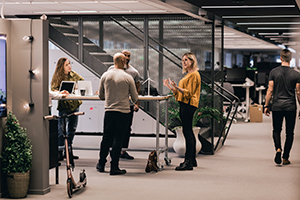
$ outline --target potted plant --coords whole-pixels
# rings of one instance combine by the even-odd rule
[[[1,155],[2,163],[2,170],[4,174],[6,174],[7,185],[9,196],[12,198],[23,198],[27,196],[28,189],[29,183],[30,171],[29,171],[32,165],[32,147],[31,143],[26,134],[26,129],[20,126],[20,124],[15,115],[14,116],[11,111],[8,114],[5,125],[5,144]]]
[[[173,148],[177,154],[181,157],[184,157],[185,151],[185,142],[182,131],[182,123],[180,117],[179,103],[177,101],[176,102],[174,97],[170,98],[170,104],[168,108],[168,115],[169,127],[176,132],[176,140],[173,144]],[[218,121],[222,120],[222,115],[220,111],[217,109],[212,107],[206,106],[201,106],[200,104],[207,100],[208,99],[202,98],[199,103],[199,106],[194,113],[192,125],[193,125],[193,131],[195,135],[196,141],[196,155],[201,150],[201,146],[202,146],[199,140],[198,139],[198,134],[200,130],[200,127],[196,125],[203,120],[205,120],[209,122],[210,123],[214,118]]]

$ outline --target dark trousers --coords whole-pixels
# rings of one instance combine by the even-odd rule
[[[99,157],[100,155],[99,164],[104,166],[107,161],[106,159],[109,153],[109,149],[112,145],[112,151],[110,152],[111,158],[111,169],[114,170],[118,169],[120,153],[121,153],[122,143],[126,130],[128,126],[130,113],[123,113],[115,111],[106,111],[104,117],[104,128],[102,141],[100,145],[100,152]]]
[[[273,137],[275,148],[276,151],[278,148],[282,149],[281,144],[281,132],[282,128],[283,118],[285,118],[286,136],[283,154],[283,158],[288,159],[290,154],[290,150],[291,150],[294,138],[294,131],[296,116],[296,110],[294,111],[274,111],[272,112],[273,130]]]
[[[128,148],[129,144],[129,142],[132,128],[131,130],[131,128],[133,120],[133,116],[134,110],[133,111],[134,106],[132,106],[134,105],[130,106],[130,110],[131,110],[129,118],[130,118],[129,120],[128,127],[125,134],[123,141],[122,148]]]
[[[195,159],[196,151],[196,141],[192,128],[192,122],[194,113],[197,108],[188,104],[187,104],[180,102],[180,118],[182,122],[183,132],[183,133],[185,140],[186,148],[185,159],[187,159],[191,160]]]

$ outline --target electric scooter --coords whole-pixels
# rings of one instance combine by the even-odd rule
[[[68,143],[68,137],[66,133],[66,119],[74,115],[84,115],[84,112],[77,112],[67,115],[65,114],[61,116],[52,115],[44,116],[45,117],[43,118],[48,120],[62,118],[63,128],[64,126],[63,134],[65,145],[66,160],[67,174],[67,191],[69,198],[72,198],[73,193],[79,189],[86,186],[87,182],[86,174],[85,173],[85,169],[84,169],[80,172],[79,179],[80,179],[79,182],[76,183],[71,172],[71,167],[73,171],[75,167],[72,151],[72,147],[70,146],[69,148]]]

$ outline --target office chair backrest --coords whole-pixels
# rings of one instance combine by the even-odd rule
[[[223,82],[223,85],[224,89],[228,90],[226,91],[224,90],[223,92],[224,96],[225,96],[231,100],[232,100],[233,102],[234,98],[231,94],[234,94],[234,89],[231,83],[227,82]]]

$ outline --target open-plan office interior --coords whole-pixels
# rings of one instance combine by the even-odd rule
[[[12,111],[27,130],[27,134],[33,146],[32,152],[33,156],[27,199],[62,199],[69,198],[67,192],[67,177],[65,160],[58,165],[57,151],[53,144],[53,140],[51,123],[43,118],[49,113],[49,93],[51,81],[58,59],[64,57],[69,59],[74,70],[90,83],[94,94],[98,89],[101,76],[113,63],[113,55],[127,48],[131,53],[130,64],[137,69],[141,77],[140,111],[134,114],[130,143],[127,151],[134,156],[134,160],[120,159],[120,167],[126,169],[128,173],[123,176],[112,177],[107,173],[99,173],[95,167],[99,158],[99,147],[103,133],[104,101],[86,97],[79,109],[86,114],[79,117],[73,148],[79,159],[75,161],[75,170],[72,172],[77,182],[80,170],[85,169],[87,180],[86,186],[73,194],[73,198],[98,199],[151,199],[155,198],[176,199],[186,198],[191,199],[299,199],[300,163],[297,153],[300,149],[300,139],[298,133],[300,129],[298,117],[296,123],[294,144],[291,154],[291,165],[286,166],[274,164],[274,149],[272,141],[272,119],[262,114],[270,70],[280,65],[280,50],[287,48],[293,53],[291,66],[295,71],[299,71],[300,63],[298,43],[300,16],[297,0],[264,2],[260,1],[235,0],[202,1],[164,0],[70,1],[61,0],[57,1],[43,0],[25,1],[3,1],[0,22],[1,62],[0,77],[1,112],[0,131],[0,147],[4,145],[6,112]],[[201,77],[201,87],[200,107],[216,108],[221,114],[222,119],[212,119],[204,118],[198,121],[199,131],[195,134],[200,147],[197,156],[198,166],[191,171],[179,172],[174,170],[184,157],[172,147],[179,137],[176,131],[176,123],[165,116],[170,107],[177,107],[172,98],[163,98],[171,94],[169,89],[163,86],[162,79],[169,78],[178,83],[182,77],[181,56],[187,52],[193,52],[196,56]],[[158,156],[159,172],[146,173],[145,169],[150,151],[164,149]],[[8,198],[6,175],[1,172],[0,179],[0,198]],[[52,100],[51,114],[57,114],[57,100]],[[142,97],[148,95],[154,97],[154,101]],[[282,137],[286,134],[283,127]]]

